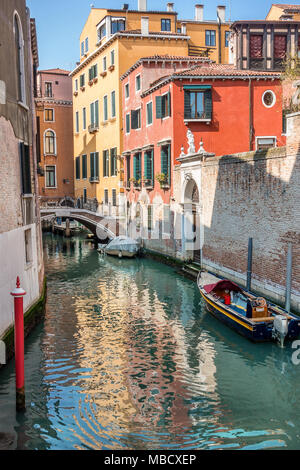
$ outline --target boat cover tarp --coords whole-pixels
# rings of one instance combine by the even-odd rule
[[[229,280],[221,280],[216,283],[203,286],[204,289],[208,294],[213,291],[217,289],[226,289],[230,291],[241,292],[242,292],[242,289],[237,285],[231,281]]]

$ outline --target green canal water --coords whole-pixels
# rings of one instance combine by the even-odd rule
[[[44,238],[45,263],[48,280],[48,299],[45,321],[31,335],[26,344],[26,395],[27,409],[25,414],[15,414],[15,389],[14,360],[0,372],[0,447],[15,449],[143,449],[147,450],[214,449],[299,449],[300,425],[300,366],[293,365],[291,345],[282,350],[275,344],[254,345],[236,334],[210,316],[203,305],[195,283],[183,277],[172,268],[148,259],[127,260],[108,257],[102,258],[91,244],[80,238],[69,240],[50,235]]]

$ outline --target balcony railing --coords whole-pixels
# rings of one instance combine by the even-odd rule
[[[91,176],[89,179],[90,183],[99,183],[99,181],[100,181],[98,176]]]
[[[190,111],[185,110],[184,116],[184,120],[187,121],[192,121],[190,120],[199,121],[205,121],[205,122],[213,120],[212,119],[212,112],[206,111],[205,111],[202,113],[197,113]]]
[[[99,129],[99,125],[98,123],[94,123],[90,125],[89,124],[88,129],[89,133],[94,134],[92,133],[96,133]]]

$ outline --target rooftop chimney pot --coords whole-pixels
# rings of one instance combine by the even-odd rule
[[[169,12],[173,12],[174,10],[174,3],[169,2],[168,4],[167,2],[167,11]]]
[[[196,4],[195,7],[195,20],[198,21],[203,21],[204,19],[204,5],[202,4]]]
[[[217,16],[219,19],[221,23],[225,23],[226,6],[222,5],[218,5],[220,6],[217,6]]]
[[[147,0],[138,0],[138,11],[147,11]]]

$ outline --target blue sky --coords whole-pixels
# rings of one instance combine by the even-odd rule
[[[100,8],[122,8],[124,3],[129,3],[129,9],[137,9],[138,0],[27,0],[27,5],[30,9],[31,17],[36,19],[38,39],[40,69],[54,68],[58,67],[63,69],[72,70],[79,59],[79,36],[90,11],[90,5]],[[272,2],[268,0],[206,0],[199,2],[195,0],[172,0],[175,4],[175,10],[179,13],[179,18],[192,19],[194,15],[194,4],[199,3],[204,3],[204,19],[216,19],[216,7],[220,4],[226,5],[227,9],[226,19],[229,19],[229,7],[231,3],[231,20],[254,19],[263,19],[267,14]],[[148,10],[166,10],[167,0],[148,0]]]

